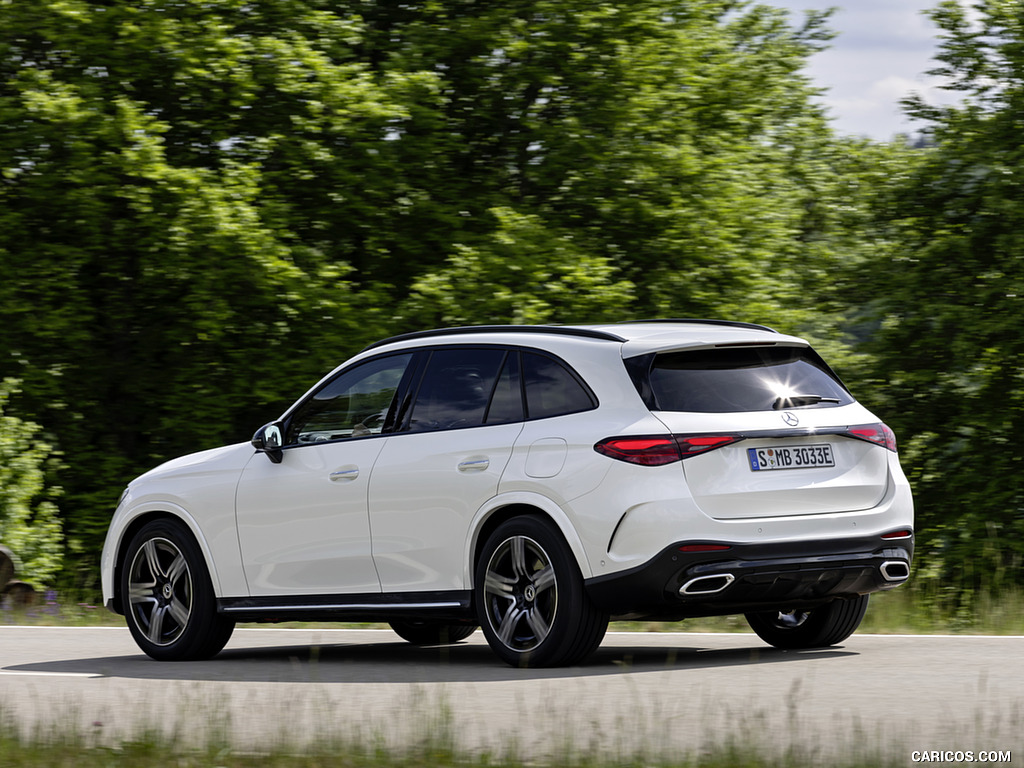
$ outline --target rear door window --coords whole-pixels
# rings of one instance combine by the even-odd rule
[[[491,401],[485,417],[485,424],[501,424],[518,422],[524,420],[524,413],[521,382],[519,372],[519,353],[512,350],[506,357],[502,370],[498,378]]]
[[[828,366],[813,350],[803,347],[730,347],[656,354],[650,369],[649,378],[654,410],[716,413],[775,410],[803,407],[834,407],[854,402],[853,398]]]
[[[507,352],[499,348],[451,348],[430,351],[425,371],[413,404],[408,430],[413,431],[427,431],[477,426],[482,425],[487,414],[487,407],[503,367]],[[503,386],[508,387],[508,377],[502,377]]]

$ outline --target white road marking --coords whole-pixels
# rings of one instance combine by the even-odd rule
[[[60,677],[83,678],[97,678],[105,676],[97,673],[45,672],[24,671],[4,670],[0,669],[0,676],[23,676],[46,677]]]

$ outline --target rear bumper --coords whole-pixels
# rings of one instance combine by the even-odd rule
[[[618,618],[653,618],[670,619],[813,607],[835,599],[891,589],[908,580],[913,552],[913,535],[896,539],[869,536],[850,539],[771,543],[736,543],[724,541],[682,541],[669,546],[645,564],[625,572],[588,580],[585,585],[593,602]],[[718,551],[684,551],[704,546],[729,547]]]

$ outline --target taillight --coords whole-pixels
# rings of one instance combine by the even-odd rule
[[[866,425],[851,427],[844,433],[848,436],[863,440],[884,447],[889,450],[895,452],[897,451],[896,439],[892,430],[886,425],[882,423]]]
[[[728,551],[732,547],[728,545],[708,544],[692,544],[678,547],[679,551],[686,553],[695,553]]]
[[[740,441],[744,437],[732,435],[675,435],[683,458],[703,453]]]
[[[607,438],[598,442],[594,447],[597,452],[609,457],[630,463],[647,466],[658,466],[672,463],[745,439],[741,436],[729,435],[676,435],[672,436],[635,436]]]
[[[670,437],[625,437],[609,438],[599,441],[594,447],[597,452],[612,458],[630,463],[647,466],[658,466],[673,463],[682,459],[679,448],[675,440]]]

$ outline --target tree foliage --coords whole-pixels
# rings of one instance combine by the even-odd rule
[[[64,549],[62,525],[55,501],[61,489],[46,483],[47,469],[56,469],[59,460],[52,446],[38,437],[42,427],[32,422],[25,421],[6,412],[11,395],[17,392],[18,381],[8,378],[0,382],[0,542],[10,550],[18,560],[17,572],[20,579],[39,588],[49,585],[62,566]]]
[[[379,134],[392,113],[386,85],[378,89],[349,54],[354,22],[290,3],[268,3],[256,19],[243,3],[105,2],[54,1],[0,5],[0,295],[8,320],[0,331],[0,350],[25,383],[23,402],[74,456],[66,474],[72,543],[95,552],[119,488],[132,474],[173,454],[236,438],[261,418],[269,419],[295,378],[314,376],[323,365],[312,350],[336,344],[348,332],[346,262],[322,251],[313,213],[300,199],[324,153],[341,152],[341,143]],[[289,10],[304,11],[284,25]],[[286,179],[291,198],[281,193]]]
[[[822,266],[804,237],[818,225],[809,214],[823,193],[821,171],[833,153],[830,134],[800,68],[828,37],[817,14],[796,30],[780,10],[734,2],[570,2],[549,0],[545,2],[426,4],[388,29],[397,49],[392,65],[441,70],[443,103],[435,122],[456,143],[437,145],[437,134],[402,136],[400,143],[425,143],[417,155],[450,164],[452,202],[465,221],[447,234],[456,245],[441,252],[452,262],[428,271],[429,292],[436,297],[445,284],[449,302],[461,302],[453,278],[469,257],[472,270],[487,261],[502,267],[511,246],[520,260],[531,250],[539,256],[547,246],[563,256],[572,251],[613,267],[621,288],[632,288],[603,313],[621,316],[622,299],[639,315],[705,314],[758,315],[801,293],[799,267],[808,255]],[[562,311],[549,319],[569,319],[573,315]],[[465,297],[466,307],[477,306],[477,297]]]
[[[879,211],[897,248],[865,271],[866,284],[872,285],[881,326],[871,345],[891,419],[903,438],[903,462],[915,486],[919,522],[926,535],[922,552],[938,577],[992,586],[1017,573],[1024,553],[1024,459],[1017,447],[1024,432],[1024,309],[1024,154],[1017,136],[1024,117],[1024,27],[1020,3],[983,0],[974,4],[975,19],[953,1],[941,2],[932,14],[942,33],[937,71],[964,100],[954,106],[930,107],[918,99],[908,102],[910,114],[931,121],[931,146],[913,168],[893,178]]]
[[[40,0],[0,4],[0,300],[8,320],[0,329],[0,364],[25,382],[17,403],[69,457],[64,507],[73,552],[91,562],[120,488],[130,477],[170,456],[246,437],[323,372],[371,339],[429,325],[477,322],[578,322],[657,316],[719,316],[762,321],[818,339],[834,336],[851,309],[844,289],[857,284],[849,266],[871,258],[867,209],[883,150],[833,138],[802,67],[828,41],[824,13],[809,14],[795,27],[781,10],[741,0],[418,0],[261,0]]]

